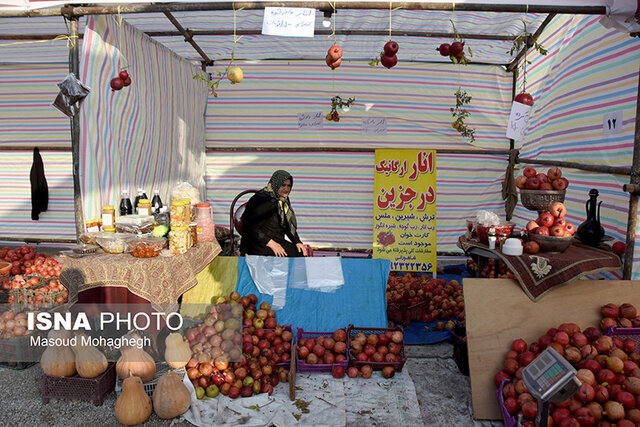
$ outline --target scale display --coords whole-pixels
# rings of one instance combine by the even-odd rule
[[[556,351],[549,347],[532,362],[523,369],[522,376],[523,380],[533,396],[542,400],[548,400],[552,397],[558,394],[561,396],[570,391],[568,386],[566,391],[562,388],[575,377],[576,371],[574,367],[570,365],[568,361],[558,354]]]

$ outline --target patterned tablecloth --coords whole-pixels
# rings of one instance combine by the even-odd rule
[[[585,275],[605,271],[614,271],[621,268],[621,262],[619,256],[611,252],[574,242],[564,253],[550,253],[524,254],[520,256],[512,256],[503,254],[500,250],[492,250],[485,244],[472,240],[468,240],[465,236],[461,236],[458,241],[458,245],[467,253],[473,248],[478,248],[491,253],[494,257],[502,260],[514,275],[524,291],[532,301],[536,301],[548,292],[557,287],[565,285]]]
[[[74,285],[79,292],[98,287],[125,287],[132,293],[147,300],[153,304],[176,304],[179,297],[197,284],[196,275],[205,268],[222,250],[217,242],[201,242],[184,254],[167,257],[159,256],[151,258],[137,258],[127,254],[109,254],[105,253],[79,258],[64,257],[60,280],[67,286]]]

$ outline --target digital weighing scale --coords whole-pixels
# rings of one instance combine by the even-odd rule
[[[561,402],[566,400],[572,396],[579,388],[581,383],[576,376],[577,373],[574,367],[563,357],[551,347],[547,347],[541,354],[523,369],[522,374],[522,378],[532,396],[536,398],[538,403],[538,409],[536,423],[537,426],[548,427],[549,402]]]

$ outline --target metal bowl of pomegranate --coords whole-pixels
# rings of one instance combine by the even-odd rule
[[[543,252],[560,253],[566,251],[572,243],[575,237],[571,236],[563,237],[550,236],[546,236],[533,233],[529,233],[529,239],[535,241],[540,247],[540,251]]]
[[[529,210],[536,211],[540,213],[547,211],[550,205],[554,202],[564,202],[565,198],[566,190],[554,191],[556,190],[543,190],[519,189],[521,202],[523,206]]]

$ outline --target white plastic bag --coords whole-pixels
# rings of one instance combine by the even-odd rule
[[[258,289],[262,293],[270,295],[274,298],[271,306],[273,310],[278,310],[284,307],[286,300],[286,293],[288,278],[289,258],[285,257],[278,257],[255,255],[246,255],[245,260],[250,272],[252,278]]]
[[[342,270],[340,257],[305,257],[303,258],[292,258],[293,264],[293,276],[290,282],[292,288],[312,290],[331,293],[335,291],[344,284],[344,279]]]

